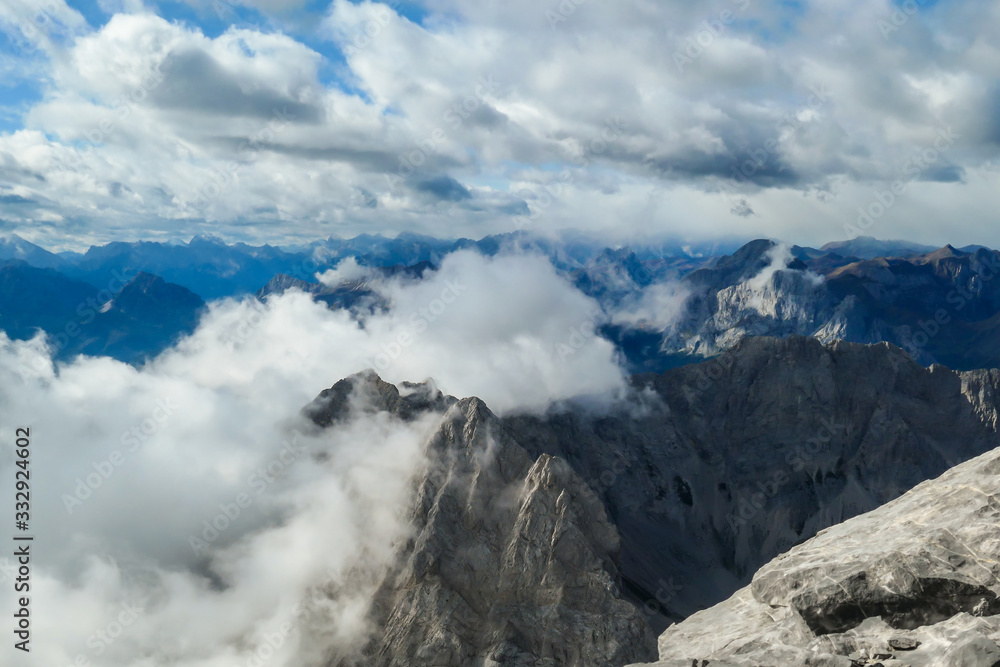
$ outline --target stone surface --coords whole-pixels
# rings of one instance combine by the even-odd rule
[[[796,247],[784,249],[767,240],[758,240],[719,260],[714,266],[699,269],[682,278],[682,286],[691,294],[681,315],[663,333],[660,349],[665,357],[713,357],[748,336],[810,335],[829,342],[836,339],[862,343],[888,342],[903,347],[922,364],[942,363],[958,370],[1000,366],[1000,320],[996,316],[1000,306],[1000,252],[978,248],[967,252],[947,246],[933,252],[905,257],[878,257],[862,260]]]
[[[995,557],[1000,550],[1000,450],[995,450],[953,468],[935,480],[925,482],[887,505],[828,529],[768,563],[755,574],[752,584],[721,604],[701,612],[667,630],[659,639],[660,665],[679,660],[727,661],[760,667],[806,665],[821,657],[834,656],[862,665],[903,664],[918,667],[946,666],[994,667],[1000,663],[1000,604],[1000,564]]]
[[[954,373],[940,366],[925,369],[894,347],[883,343],[869,346],[839,342],[825,345],[813,338],[793,337],[782,339],[748,337],[718,359],[634,379],[637,392],[632,404],[599,415],[570,405],[543,417],[509,416],[503,421],[533,455],[546,453],[566,459],[599,495],[622,536],[622,569],[633,601],[658,611],[659,628],[727,598],[772,558],[821,530],[890,501],[915,485],[1000,444],[996,431],[997,372]]]
[[[636,607],[621,599],[617,558],[621,540],[597,497],[563,460],[547,455],[532,458],[479,399],[448,400],[430,387],[410,387],[409,396],[400,396],[396,389],[369,372],[336,385],[309,410],[319,425],[331,424],[357,394],[365,403],[406,419],[416,410],[447,408],[438,430],[426,443],[427,465],[416,478],[410,519],[413,526],[412,537],[399,547],[396,566],[385,574],[374,602],[373,621],[378,629],[360,661],[334,660],[329,663],[380,666],[504,665],[509,666],[615,666],[655,656],[655,636]]]
[[[915,635],[914,627],[930,622],[956,639],[970,628],[948,626],[945,617],[985,620],[996,608],[995,592],[971,570],[960,577],[915,560],[870,561],[851,557],[830,570],[837,584],[783,589],[815,575],[801,564],[789,571],[761,569],[771,559],[839,523],[880,506],[958,464],[997,447],[997,371],[956,373],[940,366],[924,368],[890,345],[824,344],[813,338],[745,338],[717,360],[636,378],[629,398],[611,407],[562,404],[545,415],[494,416],[480,400],[446,398],[430,384],[392,386],[370,372],[336,384],[305,410],[319,426],[332,427],[352,409],[386,411],[406,421],[426,412],[447,413],[427,447],[428,466],[414,482],[413,539],[400,546],[398,564],[383,579],[373,617],[379,629],[361,665],[621,665],[653,658],[649,632],[691,616],[673,630],[677,646],[691,648],[663,659],[722,659],[739,665],[767,648],[778,664],[849,665],[851,658],[880,661],[892,637],[922,642],[899,660],[911,666],[946,635]],[[910,543],[950,563],[946,538],[915,525],[884,543],[900,552]],[[875,639],[861,641],[873,609],[886,618]],[[989,651],[978,640],[955,650],[973,655]],[[916,590],[928,592],[921,606],[909,600]],[[868,606],[859,611],[848,597],[861,595]],[[723,600],[710,617],[695,613]],[[858,544],[882,541],[874,530]],[[705,646],[706,636],[733,646]],[[718,610],[733,607],[720,625]],[[863,578],[853,567],[869,567]]]

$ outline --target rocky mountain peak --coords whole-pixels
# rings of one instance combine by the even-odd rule
[[[423,384],[395,388],[370,371],[341,381],[325,392],[307,410],[318,425],[333,424],[354,401],[403,418],[428,405],[444,413],[438,428],[425,444],[426,464],[414,480],[410,517],[412,534],[399,546],[394,566],[382,578],[371,614],[376,633],[360,656],[331,656],[330,665],[402,666],[477,665],[609,667],[655,655],[655,638],[639,611],[620,597],[620,576],[617,566],[619,536],[596,495],[565,461],[549,455],[531,457],[481,399],[445,399]],[[424,396],[419,407],[412,404],[415,396]]]
[[[795,337],[743,339],[715,360],[636,378],[631,400],[595,415],[580,408],[498,418],[481,399],[445,397],[431,382],[393,385],[369,370],[342,380],[323,392],[304,412],[321,428],[333,428],[353,410],[384,412],[401,421],[432,413],[438,421],[423,446],[425,460],[414,476],[407,515],[410,531],[396,546],[391,566],[371,583],[377,591],[370,618],[374,632],[359,654],[330,656],[328,666],[555,665],[616,666],[655,659],[653,633],[678,620],[659,643],[664,665],[688,667],[695,658],[742,666],[816,664],[855,667],[853,653],[878,656],[886,643],[938,645],[946,634],[970,629],[948,625],[957,615],[979,620],[994,612],[998,592],[959,544],[979,537],[960,526],[959,508],[985,512],[976,489],[957,486],[921,496],[945,498],[955,517],[939,524],[936,511],[896,517],[898,525],[883,535],[875,524],[856,536],[831,527],[888,503],[955,465],[997,447],[998,372],[957,373],[941,366],[922,367],[890,343],[863,345]],[[706,637],[731,638],[740,651],[726,653]],[[912,536],[929,531],[940,548],[928,549]],[[797,662],[803,649],[834,662]],[[916,634],[927,624],[940,626],[938,635]],[[823,560],[825,552],[843,554],[834,564]],[[965,637],[978,646],[992,635]],[[927,610],[908,601],[920,594]],[[866,600],[861,613],[852,600],[859,596]],[[937,564],[918,563],[929,552]]]
[[[203,300],[191,291],[181,286],[167,282],[163,278],[147,272],[140,272],[127,283],[126,283],[106,308],[136,319],[162,317],[163,312],[195,312],[204,306]]]
[[[710,285],[717,287],[735,284],[751,278],[757,275],[771,263],[772,259],[769,255],[770,251],[777,245],[774,241],[767,239],[759,239],[748,243],[731,255],[721,258],[712,268],[700,269],[690,274],[689,279],[693,283]]]
[[[443,411],[456,402],[455,398],[443,395],[431,381],[420,383],[403,383],[400,388],[383,380],[374,370],[369,369],[339,381],[329,388],[321,392],[314,401],[303,409],[303,415],[322,428],[326,428],[348,417],[353,410],[361,410],[368,413],[385,412],[405,421],[409,421],[426,412]]]
[[[949,259],[968,256],[970,254],[959,250],[949,244],[930,253],[921,256],[915,259],[921,263],[931,263],[946,259]]]

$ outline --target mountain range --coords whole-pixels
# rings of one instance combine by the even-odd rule
[[[184,288],[147,273],[132,276],[120,274],[103,289],[70,278],[55,270],[32,267],[22,261],[14,260],[0,266],[0,327],[11,339],[29,339],[39,330],[46,332],[56,357],[65,359],[75,355],[108,356],[134,364],[167,348],[181,336],[195,330],[205,303],[201,298]]]
[[[689,296],[680,315],[665,329],[658,353],[709,359],[747,335],[789,336],[794,334],[814,336],[824,341],[839,340],[866,343],[886,341],[901,347],[923,364],[941,363],[958,370],[1000,366],[1000,279],[1000,253],[980,247],[968,252],[947,246],[929,253],[902,257],[881,257],[863,260],[831,254],[816,255],[797,247],[786,247],[762,239],[749,244],[711,266],[688,273],[679,283]]]
[[[332,238],[284,248],[268,245],[254,246],[243,243],[228,243],[217,237],[202,234],[186,242],[164,241],[117,242],[91,247],[84,252],[52,253],[15,235],[0,240],[0,262],[13,259],[23,260],[35,267],[58,269],[68,276],[101,287],[114,277],[114,272],[148,272],[185,287],[205,300],[254,294],[276,275],[285,274],[301,280],[312,281],[315,275],[333,267],[346,258],[354,258],[360,265],[370,267],[410,266],[422,263],[439,264],[444,257],[458,250],[469,249],[491,257],[504,250],[538,253],[548,257],[556,267],[567,271],[582,267],[606,250],[604,242],[577,233],[567,232],[558,237],[541,237],[522,231],[473,239],[449,240],[409,233],[391,237],[364,234],[350,239]],[[708,257],[740,247],[738,242],[693,245],[678,243],[641,244],[637,249],[643,258],[653,262],[662,257]]]
[[[293,248],[228,244],[214,237],[196,237],[187,243],[119,242],[90,248],[86,253],[51,253],[16,236],[0,242],[0,292],[7,295],[0,307],[0,325],[12,338],[29,338],[37,328],[59,337],[94,296],[120,284],[119,276],[158,275],[166,287],[143,310],[144,325],[158,334],[123,328],[138,325],[127,318],[104,317],[100,326],[88,326],[88,335],[56,347],[63,354],[103,352],[129,362],[142,361],[189,331],[202,302],[224,297],[267,297],[295,287],[334,309],[382,306],[370,281],[403,274],[419,278],[453,252],[470,249],[486,255],[508,252],[542,253],[571,284],[598,303],[605,315],[597,331],[617,345],[632,372],[661,372],[675,366],[716,356],[747,335],[804,335],[866,343],[885,341],[898,345],[923,364],[942,363],[958,370],[1000,365],[996,352],[1000,283],[991,279],[1000,268],[1000,253],[974,245],[960,250],[949,246],[931,252],[919,244],[861,238],[816,248],[781,245],[769,240],[751,241],[729,254],[713,255],[700,252],[725,250],[725,244],[698,248],[667,244],[611,248],[579,235],[553,240],[520,232],[476,240],[445,241],[407,233],[391,239],[379,236],[324,240]],[[367,271],[367,276],[329,285],[316,278],[348,258]],[[664,292],[676,299],[674,307],[662,303]],[[33,308],[34,303],[56,304],[54,308]]]
[[[1000,252],[977,246],[938,248],[863,239],[811,249],[760,239],[713,256],[678,248],[607,248],[575,237],[564,243],[521,236],[464,243],[405,237],[321,241],[304,248],[253,247],[202,237],[185,244],[114,243],[79,254],[53,254],[14,237],[0,245],[0,327],[15,340],[46,332],[58,358],[101,354],[139,365],[194,330],[209,300],[226,296],[266,300],[293,289],[360,319],[389,305],[379,283],[395,277],[422,281],[451,252],[470,249],[486,254],[526,249],[547,256],[559,274],[603,310],[598,332],[613,342],[630,373],[627,391],[610,405],[564,400],[542,413],[496,413],[480,398],[446,396],[432,382],[388,384],[371,370],[338,381],[302,410],[317,435],[365,415],[406,422],[432,417],[437,425],[423,444],[424,463],[412,480],[406,511],[410,532],[394,546],[389,568],[353,572],[376,591],[368,615],[372,632],[350,652],[328,652],[328,667],[427,665],[661,667],[897,666],[1000,665],[997,450],[1000,440],[1000,333]],[[326,273],[350,258],[358,271]]]
[[[610,410],[598,412],[570,402],[544,415],[496,416],[480,399],[444,397],[432,384],[388,385],[371,371],[338,382],[304,410],[318,429],[336,428],[360,409],[406,421],[432,411],[441,415],[438,430],[424,444],[426,463],[413,481],[409,514],[413,533],[398,546],[394,566],[374,574],[378,591],[370,611],[374,633],[357,655],[330,655],[328,665],[619,665],[657,660],[652,634],[675,622],[658,641],[662,665],[855,665],[848,656],[862,648],[914,640],[924,644],[923,656],[964,655],[928,638],[961,630],[978,646],[996,632],[953,617],[956,612],[986,618],[998,612],[995,562],[984,560],[997,539],[995,498],[963,484],[961,464],[996,448],[1000,375],[995,370],[957,373],[936,365],[926,369],[889,344],[822,343],[814,338],[747,338],[715,360],[633,379],[632,394]],[[743,619],[732,600],[745,602],[755,615]],[[992,472],[989,456],[968,465]],[[946,473],[945,480],[929,487],[925,481]],[[829,570],[835,573],[830,584],[819,580]],[[877,526],[891,527],[883,539]],[[851,603],[855,591],[864,604]]]

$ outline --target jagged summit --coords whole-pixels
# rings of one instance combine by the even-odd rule
[[[777,244],[773,241],[768,239],[758,239],[748,243],[731,255],[723,257],[712,267],[694,271],[688,278],[691,283],[710,285],[715,286],[734,283],[749,279],[758,274],[772,262],[768,254]]]
[[[792,260],[776,265],[771,241],[755,241],[711,267],[694,271],[680,282],[690,295],[660,340],[659,353],[666,358],[706,358],[718,355],[746,336],[810,335],[825,341],[839,339],[863,343],[885,341],[898,345],[923,364],[941,363],[962,370],[1000,365],[1000,279],[1000,252],[980,248],[970,253],[949,246],[903,257],[879,256],[872,258],[817,256],[805,249],[791,250]]]
[[[169,283],[160,277],[146,272],[140,272],[123,286],[118,294],[113,297],[111,308],[133,317],[152,319],[163,316],[164,312],[177,311],[198,311],[204,304],[200,297],[181,286]]]
[[[394,567],[379,580],[372,621],[377,629],[363,655],[334,665],[566,664],[615,666],[654,659],[649,634],[746,589],[755,573],[771,559],[839,523],[890,502],[918,484],[1000,445],[997,433],[1000,371],[957,373],[941,366],[924,368],[890,343],[867,345],[795,337],[743,339],[715,360],[634,378],[634,398],[601,415],[566,406],[550,414],[497,417],[481,399],[444,397],[431,383],[391,385],[369,370],[336,383],[305,410],[318,426],[333,428],[353,409],[385,411],[403,420],[435,412],[441,420],[424,447],[427,462],[414,481],[409,517],[414,536],[399,547]]]
[[[429,380],[423,383],[403,383],[400,388],[383,380],[374,370],[368,369],[336,383],[330,388],[325,390],[309,405],[303,409],[303,414],[317,425],[324,428],[346,418],[354,407],[367,412],[387,412],[405,421],[409,421],[425,412],[443,411],[458,401],[454,397],[446,396]]]
[[[389,413],[403,420],[428,411],[443,412],[440,425],[425,443],[426,464],[415,479],[409,515],[413,535],[398,547],[394,565],[381,577],[370,617],[376,630],[360,655],[331,656],[329,665],[426,666],[480,664],[598,666],[615,666],[655,655],[655,638],[637,608],[621,599],[617,557],[621,539],[596,496],[564,460],[548,455],[532,457],[515,440],[513,435],[479,398],[446,398],[429,383],[392,386],[370,370],[345,379],[322,393],[306,412],[318,426],[335,426],[352,408]]]

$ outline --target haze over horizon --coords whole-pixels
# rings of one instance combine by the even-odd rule
[[[9,0],[0,7],[0,234],[16,233],[45,247],[83,247],[115,240],[216,234],[231,241],[285,245],[326,237],[407,232],[472,239],[517,230],[576,229],[605,237],[670,236],[688,240],[771,237],[811,246],[865,234],[935,245],[1000,244],[1000,229],[990,224],[1000,191],[996,168],[1000,6],[980,1],[953,3],[838,0],[760,4],[745,0],[705,4],[562,2],[334,2],[86,0],[80,2]]]

